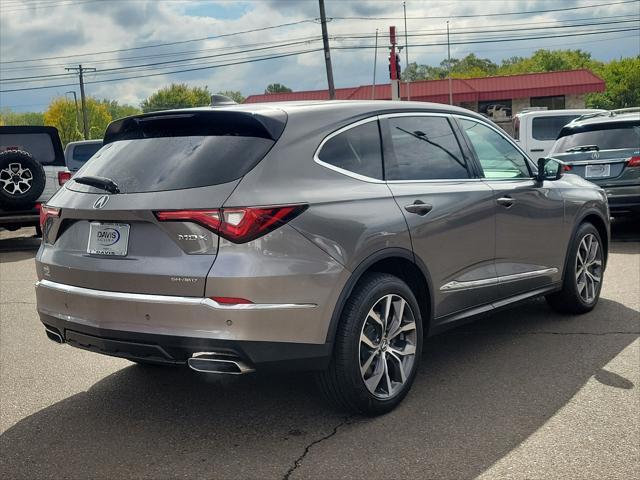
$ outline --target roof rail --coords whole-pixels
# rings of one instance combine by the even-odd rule
[[[611,110],[612,115],[613,114],[620,114],[627,113],[640,112],[640,107],[631,107],[627,108],[624,108]]]
[[[576,122],[587,119],[602,116],[612,116],[612,112],[608,111],[602,111],[600,112],[595,112],[581,115],[570,122],[571,123]]]

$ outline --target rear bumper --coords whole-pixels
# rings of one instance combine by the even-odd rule
[[[325,343],[326,333],[319,339],[315,323],[317,306],[313,304],[270,304],[222,305],[205,298],[123,293],[89,289],[43,280],[36,283],[37,308],[42,323],[57,330],[65,341],[75,346],[112,355],[136,359],[137,344],[143,345],[144,357],[152,356],[164,363],[184,363],[192,353],[206,351],[214,347],[232,351],[256,365],[290,360],[323,357],[326,350],[331,348]],[[151,344],[162,348],[146,348]]]

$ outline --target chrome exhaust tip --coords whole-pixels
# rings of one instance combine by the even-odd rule
[[[64,339],[59,332],[49,327],[45,327],[46,334],[49,339],[59,344],[61,344],[65,343]]]
[[[246,374],[256,370],[237,356],[231,354],[218,352],[196,352],[188,359],[187,364],[192,370],[203,373],[211,373],[237,375]]]

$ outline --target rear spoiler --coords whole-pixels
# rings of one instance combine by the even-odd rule
[[[105,133],[104,145],[119,140],[182,136],[224,136],[228,135],[264,138],[276,141],[282,133],[286,125],[287,115],[282,110],[272,109],[257,113],[249,111],[214,108],[210,109],[191,109],[162,111],[128,117],[114,121],[108,127]]]

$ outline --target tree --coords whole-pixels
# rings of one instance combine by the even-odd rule
[[[279,83],[272,83],[274,84],[269,84],[265,90],[265,94],[280,93],[285,93],[292,92],[292,90],[284,85]]]
[[[58,97],[53,100],[44,114],[45,125],[53,126],[57,128],[64,146],[71,141],[82,140],[83,136],[76,113],[75,102],[64,97]],[[90,139],[102,139],[107,126],[111,122],[112,118],[105,104],[89,96],[86,100]]]
[[[587,97],[587,106],[594,108],[600,108],[611,109],[632,107],[640,105],[640,56],[636,56],[614,60],[598,68],[594,69],[596,74],[605,80],[606,86],[606,92],[590,94]]]
[[[112,100],[104,99],[99,102],[104,104],[112,118],[114,120],[125,117],[135,115],[141,113],[140,108],[131,105],[123,104],[122,105],[116,100]]]
[[[245,100],[245,98],[240,91],[226,90],[224,91],[219,91],[218,93],[219,95],[223,95],[233,100],[237,103],[243,103]]]
[[[569,50],[555,50],[539,49],[530,57],[513,57],[503,61],[497,73],[502,75],[538,72],[581,69],[585,68],[593,70],[601,67],[602,63],[592,59],[590,53],[579,49]]]
[[[172,84],[168,87],[161,88],[146,99],[141,102],[141,107],[143,112],[149,112],[177,108],[183,108],[196,107],[210,105],[210,101],[211,94],[207,87],[190,87],[184,84]]]
[[[13,126],[22,125],[39,126],[44,125],[44,117],[42,112],[15,112],[8,108],[3,108],[0,114],[0,119],[1,125]]]

